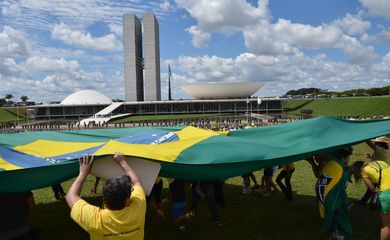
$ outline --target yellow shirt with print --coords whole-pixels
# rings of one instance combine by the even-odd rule
[[[140,240],[144,239],[144,230],[146,206],[145,193],[141,186],[134,186],[134,190],[131,194],[131,198],[129,206],[119,210],[102,209],[92,205],[81,199],[75,203],[71,211],[71,218],[90,234],[91,240],[119,240],[123,239]]]
[[[375,161],[371,162],[363,168],[362,173],[362,177],[370,179],[374,184],[377,184],[379,180],[379,167],[377,164],[378,162],[382,169],[382,174],[380,186],[379,191],[381,192],[390,189],[390,168],[388,164],[386,162],[382,161]]]

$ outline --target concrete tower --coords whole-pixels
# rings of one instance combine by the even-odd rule
[[[142,30],[141,21],[133,14],[125,14],[123,17],[123,33],[124,55],[124,62],[125,84],[125,101],[144,101],[143,67],[142,44]]]
[[[160,71],[160,58],[159,35],[159,25],[153,13],[146,13],[144,16],[143,27],[144,25],[144,58],[145,80],[144,84],[145,86],[145,100],[152,101],[161,100],[161,94]]]

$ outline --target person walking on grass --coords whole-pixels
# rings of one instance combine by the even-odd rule
[[[135,172],[128,164],[123,154],[117,152],[113,157],[116,162],[124,171],[124,175],[118,176],[107,180],[103,188],[103,197],[104,203],[107,209],[102,209],[88,203],[80,197],[80,194],[85,180],[91,169],[93,159],[85,154],[80,162],[80,171],[78,176],[70,188],[66,197],[66,201],[71,209],[71,218],[85,230],[90,234],[91,240],[115,240],[123,239],[142,240],[144,237],[144,232],[146,205],[146,197],[140,180]]]

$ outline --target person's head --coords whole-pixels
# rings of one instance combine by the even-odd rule
[[[376,145],[385,149],[389,149],[389,139],[385,136],[383,136],[381,137],[375,138],[375,139],[371,141]]]
[[[358,183],[362,178],[362,174],[361,176],[362,169],[365,164],[365,162],[363,161],[356,161],[350,168],[351,174],[352,174],[354,178],[356,183]]]
[[[121,176],[114,177],[106,181],[104,186],[103,189],[103,196],[104,202],[109,210],[119,210],[129,205],[132,188],[132,184],[131,179],[128,175],[123,175]]]
[[[353,150],[353,148],[349,146],[350,147],[345,147],[340,149],[336,151],[335,156],[337,159],[341,159],[345,164],[347,164],[349,160],[349,158],[352,154]]]

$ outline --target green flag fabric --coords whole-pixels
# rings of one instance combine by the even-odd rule
[[[71,178],[77,175],[78,171],[77,159],[84,154],[90,154],[95,156],[95,160],[121,151],[126,155],[143,159],[161,164],[160,176],[193,180],[206,180],[227,178],[240,175],[267,167],[297,161],[313,155],[331,152],[340,147],[349,146],[380,136],[390,134],[390,120],[352,121],[323,116],[322,117],[271,126],[230,131],[227,135],[207,130],[190,127],[160,128],[130,128],[108,129],[79,130],[52,132],[28,132],[12,134],[0,134],[0,192],[16,192],[45,187]]]

